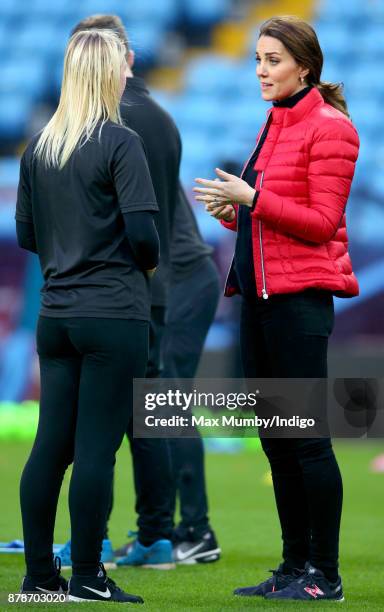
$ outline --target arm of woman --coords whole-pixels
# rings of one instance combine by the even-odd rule
[[[18,245],[22,248],[37,254],[37,251],[36,241],[33,223],[16,220],[16,232]]]
[[[320,244],[325,243],[332,239],[338,228],[343,217],[354,173],[355,164],[358,156],[359,142],[357,133],[353,126],[342,120],[330,120],[315,135],[311,146],[308,170],[308,206],[277,194],[267,188],[261,188],[255,209],[251,214],[256,217],[271,224],[279,231],[290,234],[304,240]]]
[[[142,142],[138,135],[131,131],[127,131],[119,145],[115,150],[111,166],[112,173],[120,209],[123,215],[127,236],[139,267],[151,275],[158,262],[159,255],[158,234],[153,222],[152,213],[159,211]]]
[[[29,162],[27,152],[24,152],[20,164],[20,169],[15,218],[16,220],[16,232],[18,245],[23,248],[37,254],[37,250],[32,211],[31,192],[29,166]]]
[[[125,228],[125,232],[135,257],[140,266],[143,270],[150,271],[154,269],[158,265],[160,248],[159,237],[154,223],[153,214],[148,211],[123,213]]]

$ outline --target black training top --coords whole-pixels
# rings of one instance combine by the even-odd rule
[[[102,128],[97,127],[91,139],[76,149],[62,169],[47,167],[32,155],[39,136],[31,141],[22,157],[15,220],[33,223],[37,249],[45,282],[41,292],[42,300],[40,313],[45,316],[58,317],[95,317],[150,320],[150,290],[147,278],[136,261],[125,232],[123,213],[138,211],[157,211],[158,209],[142,144],[138,135],[125,127],[108,121]]]
[[[171,247],[171,282],[178,282],[189,276],[196,267],[200,264],[203,259],[212,254],[213,250],[210,246],[205,243],[200,233],[195,216],[187,197],[181,185],[179,186],[179,202],[176,208],[173,227]]]
[[[155,217],[155,223],[160,237],[160,262],[152,281],[152,304],[156,306],[165,306],[167,302],[167,296],[170,278],[170,245],[174,213],[177,201],[180,162],[181,156],[181,140],[177,127],[168,113],[158,105],[150,95],[144,81],[137,77],[127,78],[126,86],[122,99],[120,110],[125,125],[137,132],[143,141],[146,153],[157,202],[159,206],[159,212]]]
[[[246,297],[256,299],[257,295],[255,277],[253,258],[252,235],[252,222],[250,213],[253,208],[244,205],[240,205],[238,215],[238,227],[234,261],[234,267],[241,294]],[[271,120],[271,114],[269,119],[265,125],[256,147],[244,171],[242,177],[251,187],[255,187],[257,176],[257,172],[255,168],[256,161],[267,136]],[[301,90],[296,94],[278,102],[273,103],[274,106],[292,108],[313,88],[309,86]],[[253,203],[257,206],[257,193]]]

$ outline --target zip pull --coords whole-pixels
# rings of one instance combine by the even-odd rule
[[[268,300],[269,296],[265,289],[262,289],[262,298],[266,300],[267,298]]]

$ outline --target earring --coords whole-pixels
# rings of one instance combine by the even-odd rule
[[[302,75],[300,78],[301,84],[305,83],[304,82],[304,78]]]

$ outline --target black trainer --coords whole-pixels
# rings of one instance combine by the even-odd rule
[[[210,563],[220,560],[221,550],[219,547],[214,533],[212,529],[209,529],[201,538],[194,540],[190,539],[182,541],[174,540],[173,551],[173,557],[175,562],[181,564]]]
[[[287,574],[283,572],[283,564],[280,564],[276,570],[269,570],[272,574],[272,576],[263,582],[254,586],[237,588],[234,592],[234,595],[251,597],[254,596],[264,596],[268,593],[273,593],[285,588],[298,578],[304,572],[302,571],[294,569],[292,574]]]
[[[98,576],[72,576],[69,581],[68,588],[68,601],[73,602],[98,601],[142,604],[145,601],[139,596],[129,594],[120,589],[113,580],[107,577],[103,564],[100,564],[100,570]]]
[[[305,567],[305,572],[298,578],[280,591],[267,593],[265,599],[282,600],[304,600],[302,601],[325,600],[343,602],[344,600],[342,584],[340,575],[336,582],[332,583],[325,578],[324,573],[307,563]]]
[[[55,573],[52,577],[45,581],[37,581],[26,575],[23,579],[20,591],[22,593],[51,593],[66,594],[68,590],[68,582],[60,575],[61,567],[61,559],[55,556]]]

